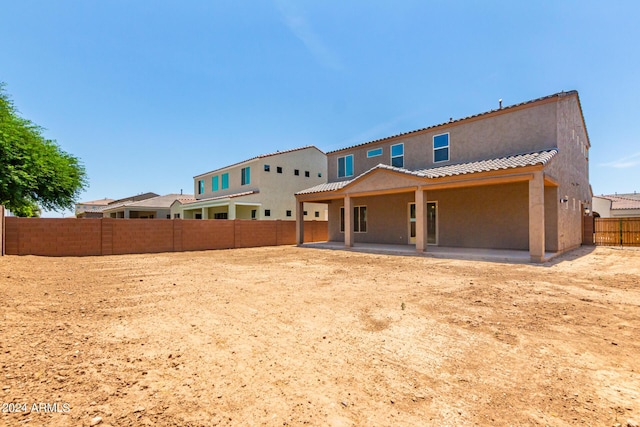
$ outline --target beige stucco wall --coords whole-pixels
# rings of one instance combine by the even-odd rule
[[[562,251],[571,249],[580,245],[582,241],[582,218],[584,210],[584,203],[589,204],[591,200],[589,181],[588,140],[584,122],[583,122],[577,96],[569,95],[559,99],[557,111],[557,125],[559,153],[550,165],[547,172],[553,176],[559,181],[558,196],[556,203],[558,214],[558,250]],[[568,199],[567,203],[560,203],[559,200],[566,197]]]
[[[329,182],[340,181],[348,178],[337,178],[337,159],[348,154],[354,154],[354,177],[381,163],[391,165],[390,146],[404,142],[404,168],[414,170],[524,153],[555,147],[556,133],[555,123],[557,114],[555,102],[548,102],[533,107],[518,109],[502,114],[489,115],[477,120],[471,120],[459,123],[446,124],[427,131],[390,140],[344,150],[328,154],[328,164]],[[433,136],[449,132],[449,161],[433,163]],[[367,158],[367,150],[381,147],[384,153],[379,157]]]
[[[258,219],[283,220],[291,220],[295,218],[295,193],[310,187],[326,182],[327,170],[326,155],[315,148],[307,148],[256,159],[228,168],[194,178],[194,188],[197,199],[216,197],[249,191],[256,191],[257,193],[231,199],[229,203],[249,203],[259,205]],[[309,213],[304,219],[311,220],[327,220],[327,204],[305,204],[305,210]],[[229,189],[212,192],[212,177],[216,175],[220,176],[224,173],[229,173]],[[250,184],[241,186],[241,169],[245,167],[250,167]],[[238,219],[247,219],[251,209],[244,207],[240,207]],[[205,193],[198,195],[198,182],[202,178],[205,183]],[[265,164],[270,166],[269,173],[264,170]],[[265,216],[265,210],[270,210],[270,217]],[[278,167],[282,167],[282,173],[277,172]],[[296,169],[300,172],[297,176],[293,173]],[[291,215],[287,217],[287,211],[291,211]],[[315,211],[319,212],[319,216],[315,217]],[[309,177],[304,176],[308,170]],[[228,202],[211,202],[213,203],[226,203]],[[221,178],[218,179],[221,187]]]

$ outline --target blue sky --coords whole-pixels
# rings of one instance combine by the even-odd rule
[[[46,129],[45,134],[84,162],[91,183],[80,199],[118,198],[149,191],[160,193],[194,193],[192,176],[257,155],[311,144],[328,151],[494,109],[501,97],[505,106],[566,90],[578,89],[591,142],[590,173],[594,194],[640,191],[640,48],[640,2],[634,1],[372,1],[321,1],[263,0],[248,1],[76,0],[0,0],[0,79],[22,115]]]

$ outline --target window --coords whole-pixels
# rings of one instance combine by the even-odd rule
[[[349,155],[338,158],[338,177],[347,177],[353,175],[353,155]]]
[[[219,189],[219,175],[218,177],[217,175],[212,177],[212,191],[218,191]]]
[[[254,220],[258,218],[256,218],[257,216],[257,211],[256,209],[252,209],[251,212],[251,219]]]
[[[228,219],[228,213],[226,212],[223,212],[219,213],[214,213],[214,219],[218,220],[223,219]]]
[[[171,219],[171,215],[169,214],[167,214],[166,217],[166,219]]]
[[[306,178],[310,177],[310,172],[309,171],[305,171],[305,177],[308,177]]]
[[[225,174],[222,174],[221,178],[222,184],[221,182],[221,187],[223,190],[229,188],[229,175],[228,173],[223,173]]]
[[[246,167],[241,169],[241,185],[245,185],[250,184],[250,167]]]
[[[297,169],[294,170],[294,175],[297,176],[299,176],[299,170]]]
[[[436,162],[449,161],[449,133],[445,133],[447,134],[435,135],[433,138],[434,164]]]
[[[287,210],[286,212],[286,216],[289,217],[293,216],[292,215],[292,211],[291,210]]]
[[[383,150],[382,148],[378,148],[376,149],[372,149],[367,151],[367,157],[370,158],[380,156],[382,155]]]
[[[174,215],[174,219],[180,219],[180,213],[175,213]]]
[[[397,167],[401,168],[404,167],[404,146],[401,142],[400,144],[392,145],[391,148],[391,166]]]
[[[303,211],[303,215],[306,216],[307,216],[308,212],[307,214],[307,211]]]
[[[269,217],[271,216],[271,212],[270,209],[265,209],[265,217]]]
[[[320,217],[320,213],[319,211],[315,211],[314,214],[315,217],[318,218]]]
[[[199,180],[198,183],[198,194],[203,194],[204,192],[204,180]]]
[[[354,229],[352,230],[355,232],[363,233],[367,231],[367,221],[366,206],[355,206],[353,209]],[[345,228],[345,224],[344,207],[340,207],[340,232],[344,232]]]
[[[202,219],[202,213],[195,213],[195,219]]]
[[[283,168],[281,167],[277,167],[277,173],[281,173],[279,174],[283,173]]]
[[[319,171],[317,175],[320,179],[322,177],[322,173],[320,172]]]
[[[264,167],[264,171],[266,172],[270,172],[270,165],[265,164]]]

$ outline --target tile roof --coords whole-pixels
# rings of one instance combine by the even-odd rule
[[[192,204],[202,202],[233,198],[249,195],[259,192],[257,191],[245,191],[247,192],[236,193],[225,195],[207,198],[199,199],[191,199],[187,201],[181,202],[184,205]]]
[[[161,208],[168,209],[175,200],[192,198],[194,196],[181,194],[169,194],[167,195],[154,197],[137,201],[126,201],[109,205],[104,207],[103,211],[109,211],[121,208]]]
[[[530,166],[539,164],[544,165],[548,163],[558,152],[557,148],[547,150],[514,155],[498,158],[437,167],[413,171],[407,169],[395,167],[383,164],[378,165],[350,180],[321,184],[298,192],[295,194],[308,194],[333,191],[336,191],[374,171],[382,169],[396,172],[421,178],[432,179],[452,176],[486,172]]]
[[[606,199],[611,200],[611,210],[637,209],[640,209],[640,194],[621,194],[619,195],[610,195],[598,196]]]
[[[196,175],[195,178],[213,173],[221,170],[230,168],[248,162],[255,160],[283,154],[286,154],[307,149],[315,149],[324,154],[324,152],[316,147],[312,145],[305,146],[287,150],[274,152],[260,155],[241,161],[236,163],[219,168],[215,169],[211,171]]]
[[[449,125],[495,113],[500,112],[508,111],[515,108],[547,100],[557,97],[557,98],[579,94],[575,89],[570,91],[564,91],[550,95],[519,103],[497,109],[495,109],[469,116],[434,125],[385,137],[374,140],[361,143],[344,148],[327,152],[329,154],[351,149],[365,145],[371,144],[403,136],[434,129],[442,126]]]
[[[444,166],[427,169],[418,172],[424,173],[428,178],[437,178],[471,173],[486,172],[520,167],[531,166],[539,164],[546,165],[558,152],[558,148],[548,150],[522,154],[486,160]]]

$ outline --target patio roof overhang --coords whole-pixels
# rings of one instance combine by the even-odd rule
[[[473,187],[478,186],[503,184],[529,181],[533,179],[535,172],[543,172],[545,186],[559,186],[559,180],[545,171],[550,161],[557,153],[557,149],[547,151],[528,154],[526,159],[517,163],[512,160],[520,156],[456,165],[417,171],[412,171],[380,164],[351,180],[320,185],[297,193],[296,198],[298,202],[327,202],[337,199],[341,199],[348,195],[352,197],[359,197],[411,192],[421,189],[425,191]],[[506,161],[515,165],[501,166]],[[448,168],[446,174],[441,170]],[[495,163],[499,166],[492,167]]]

